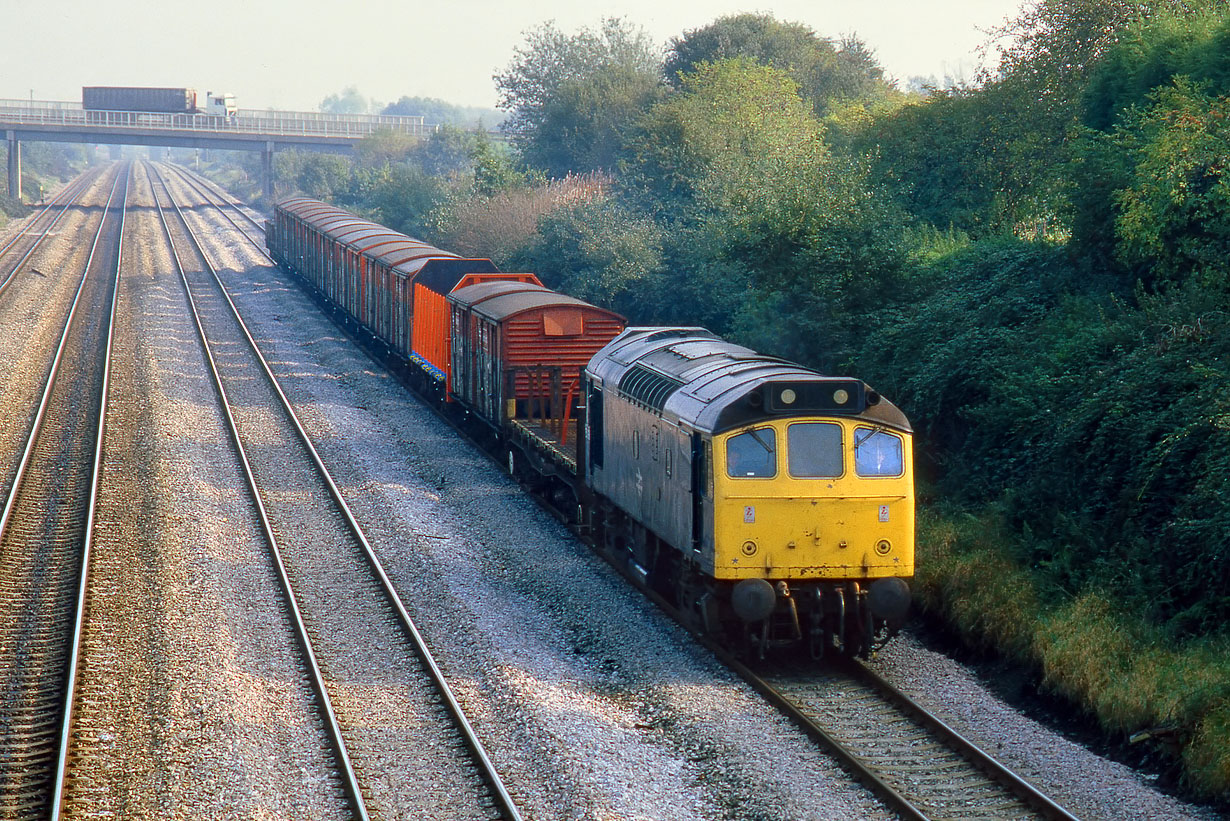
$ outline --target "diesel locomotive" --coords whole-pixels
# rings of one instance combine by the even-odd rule
[[[907,614],[914,563],[914,503],[909,423],[901,411],[856,379],[824,377],[811,370],[726,342],[700,328],[633,328],[596,353],[586,370],[588,463],[584,481],[592,495],[591,512],[614,552],[623,552],[646,582],[673,600],[707,632],[762,653],[771,646],[805,643],[815,657],[831,651],[865,655],[896,631]]]
[[[546,494],[607,555],[672,602],[699,629],[725,644],[758,656],[775,647],[805,647],[815,658],[829,653],[866,656],[901,627],[909,607],[914,561],[914,505],[911,425],[899,409],[858,379],[832,377],[734,345],[700,328],[626,328],[622,316],[545,288],[533,274],[500,272],[488,259],[464,259],[312,199],[293,198],[279,203],[265,230],[270,255],[438,407],[467,424],[514,476]]]

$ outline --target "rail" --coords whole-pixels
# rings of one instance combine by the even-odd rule
[[[312,441],[215,268],[173,197],[162,173],[155,168],[153,177],[164,189],[229,312],[283,411],[285,419],[294,430],[307,457],[315,468],[347,529],[353,537],[387,603],[396,614],[396,620],[410,642],[436,692],[436,699],[452,718],[479,774],[490,792],[490,802],[501,818],[519,821],[522,816],[435,659],[369,541]],[[244,447],[229,407],[229,401],[202,322],[197,316],[196,323],[224,409],[232,439],[240,456],[247,482],[258,507],[263,530],[277,554],[276,538]],[[357,776],[350,768],[349,759],[336,715],[328,719],[336,748],[347,772],[347,790],[357,816],[367,818],[363,797],[357,783]],[[279,554],[277,560],[282,587],[295,608],[295,619],[302,644],[310,657],[313,652],[306,628],[300,617],[295,595]],[[323,704],[329,705],[329,697],[318,668],[311,662],[317,695]],[[182,267],[178,265],[195,316],[196,301]],[[245,233],[248,240],[259,246],[257,241]]]

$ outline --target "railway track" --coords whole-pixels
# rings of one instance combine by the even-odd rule
[[[161,171],[171,173],[183,184],[200,196],[206,203],[216,208],[221,216],[247,239],[259,253],[272,263],[272,259],[268,254],[264,246],[264,229],[262,224],[251,216],[249,212],[233,200],[209,181],[194,175],[179,166],[173,165],[161,165]],[[233,213],[238,217],[238,221],[230,215]]]
[[[857,660],[818,669],[813,665],[774,665],[758,672],[745,668],[738,671],[764,696],[837,755],[843,763],[883,797],[904,818],[1047,819],[1051,821],[1073,821],[1074,817],[952,729],[939,717],[925,709]]]
[[[436,817],[519,819],[518,811],[371,547],[224,288],[194,232],[192,221],[174,202],[167,179],[155,171],[153,185],[167,235],[180,256],[192,256],[181,268],[201,341],[208,354],[233,441],[278,573],[338,765],[342,791],[354,816],[366,819],[369,806]]]
[[[69,739],[76,661],[88,575],[99,465],[104,432],[111,347],[129,173],[124,166],[112,183],[35,412],[0,517],[0,814],[7,818],[39,818],[58,802]],[[66,203],[50,225],[70,210]]]
[[[827,668],[813,666],[768,668],[757,672],[698,634],[697,638],[771,703],[838,759],[849,771],[881,797],[890,808],[903,818],[1072,819],[1072,815],[954,732],[939,717],[932,715],[858,662]],[[607,557],[617,569],[686,628],[688,621],[667,602],[648,589],[615,558]],[[547,499],[538,500],[564,523],[569,524],[567,515],[555,509]],[[260,242],[244,231],[254,245]]]
[[[38,252],[79,198],[100,175],[101,171],[82,175],[63,189],[33,217],[29,225],[0,246],[0,296],[8,289],[26,263]]]

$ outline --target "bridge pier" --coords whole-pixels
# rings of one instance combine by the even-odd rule
[[[6,133],[7,141],[7,162],[8,196],[13,199],[20,201],[21,195],[21,159],[20,144],[15,131],[9,129]]]
[[[262,166],[263,188],[264,197],[268,205],[272,207],[274,196],[274,168],[273,164],[274,146],[274,142],[270,141],[266,141],[262,149]]]

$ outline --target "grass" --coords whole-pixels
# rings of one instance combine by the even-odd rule
[[[1230,800],[1230,638],[1224,635],[1176,645],[1165,640],[1160,630],[1132,619],[1103,591],[1085,591],[1075,595],[1058,594],[1043,574],[1020,566],[1013,558],[1016,539],[993,514],[976,517],[967,513],[931,510],[921,513],[916,595],[923,610],[941,619],[971,647],[993,651],[1039,671],[1044,686],[1087,711],[1111,737],[1149,742],[1180,765],[1184,783],[1199,797],[1220,801]]]

